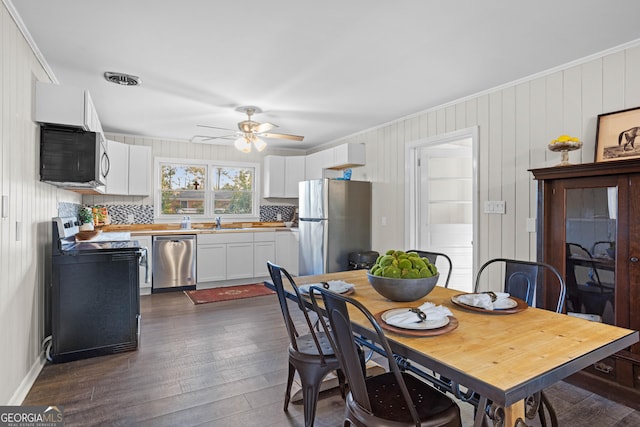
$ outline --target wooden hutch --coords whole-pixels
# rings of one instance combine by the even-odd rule
[[[550,167],[530,170],[538,182],[537,235],[537,258],[556,267],[564,277],[567,285],[566,311],[596,321],[600,321],[635,330],[640,329],[640,159]],[[640,410],[640,343],[631,347],[599,362],[568,379],[569,382]]]

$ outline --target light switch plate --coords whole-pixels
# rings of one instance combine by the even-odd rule
[[[505,214],[506,212],[506,202],[504,201],[485,201],[484,204],[484,213],[495,214]]]

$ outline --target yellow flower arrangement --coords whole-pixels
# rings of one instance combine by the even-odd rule
[[[580,143],[580,141],[578,138],[569,136],[570,135],[561,135],[556,139],[550,142],[552,143],[550,144],[565,143],[571,142],[576,143]]]

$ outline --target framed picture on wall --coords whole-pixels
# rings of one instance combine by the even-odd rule
[[[640,158],[640,107],[598,115],[596,142],[595,162],[601,162],[612,161],[635,158]]]

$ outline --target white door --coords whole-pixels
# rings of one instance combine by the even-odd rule
[[[451,258],[453,266],[449,287],[463,291],[473,291],[474,255],[473,247],[476,213],[476,162],[474,158],[476,133],[470,130],[416,142],[409,148],[411,152],[407,157],[410,166],[410,197],[414,199],[409,205],[410,214],[408,219],[409,235],[409,249],[417,249],[445,253]],[[439,270],[446,273],[446,264],[436,263]]]

